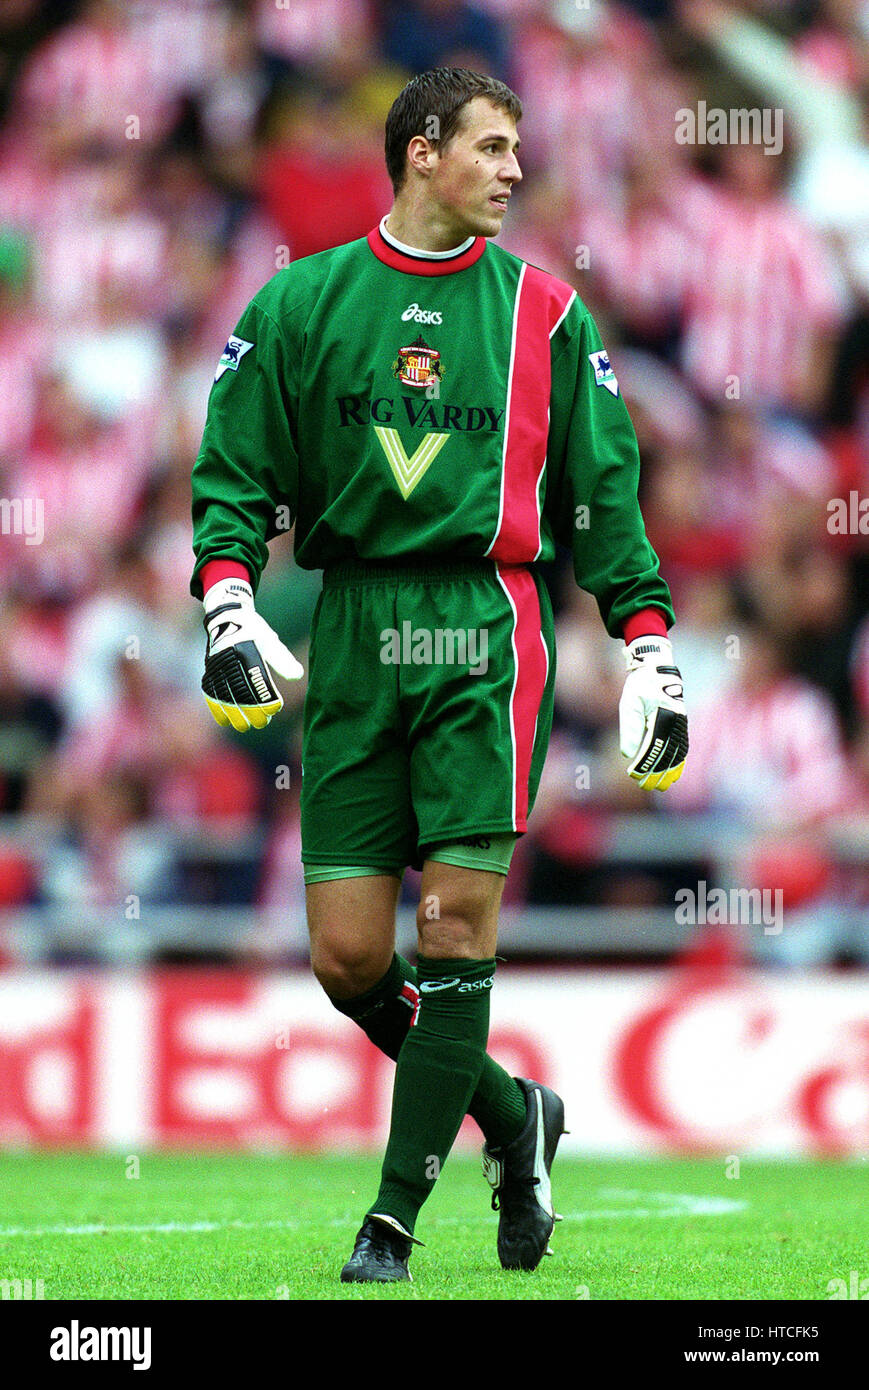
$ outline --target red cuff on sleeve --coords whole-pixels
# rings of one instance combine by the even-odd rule
[[[204,595],[213,585],[221,580],[232,578],[240,579],[250,583],[250,574],[246,567],[238,561],[217,559],[205,563],[199,573]]]
[[[659,610],[650,608],[633,613],[623,624],[624,643],[629,644],[638,637],[648,635],[658,635],[667,638],[668,630],[663,615]]]

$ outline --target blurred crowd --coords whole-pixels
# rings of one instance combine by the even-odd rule
[[[676,603],[675,650],[688,687],[692,749],[682,782],[657,802],[625,778],[615,718],[624,667],[564,556],[547,571],[559,625],[556,730],[530,832],[518,848],[506,898],[515,903],[672,903],[672,866],[607,861],[607,826],[632,813],[654,814],[678,843],[678,825],[699,812],[745,829],[745,860],[733,870],[747,887],[786,884],[804,960],[869,953],[869,941],[836,942],[837,905],[869,917],[866,856],[839,863],[834,847],[869,817],[869,499],[869,326],[869,3],[865,0],[383,0],[0,0],[0,579],[0,906],[239,902],[288,913],[303,902],[298,826],[301,689],[264,733],[245,739],[217,730],[198,693],[204,644],[200,605],[190,598],[190,478],[217,358],[245,303],[288,261],[365,234],[391,206],[382,133],[390,102],[413,73],[445,63],[502,76],[522,97],[522,180],[499,242],[571,282],[596,316],[641,440],[643,514]],[[294,566],[291,535],[274,542],[258,606],[302,659],[320,578]],[[701,109],[779,112],[782,137],[718,144],[702,125]],[[214,845],[245,847],[230,873]],[[676,136],[683,111],[697,113],[693,137]],[[691,861],[691,873],[715,872],[713,855]]]

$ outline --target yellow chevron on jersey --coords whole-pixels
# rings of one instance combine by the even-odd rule
[[[408,456],[397,430],[391,427],[375,426],[374,431],[380,443],[404,499],[408,498],[450,436],[446,433],[428,432],[412,455]]]

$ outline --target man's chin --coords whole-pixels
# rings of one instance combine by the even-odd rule
[[[467,235],[482,236],[487,238],[497,236],[501,230],[504,220],[504,213],[492,212],[482,213],[473,219],[469,219],[469,226]]]

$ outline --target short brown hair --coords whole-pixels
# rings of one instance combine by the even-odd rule
[[[403,89],[393,103],[387,117],[385,131],[385,153],[387,170],[396,195],[405,179],[407,145],[414,136],[425,136],[435,148],[441,149],[457,131],[461,111],[466,104],[477,97],[485,97],[496,107],[507,112],[517,124],[522,114],[521,101],[512,90],[499,80],[467,69],[440,67],[417,75]],[[431,137],[432,117],[436,118],[437,138]]]

